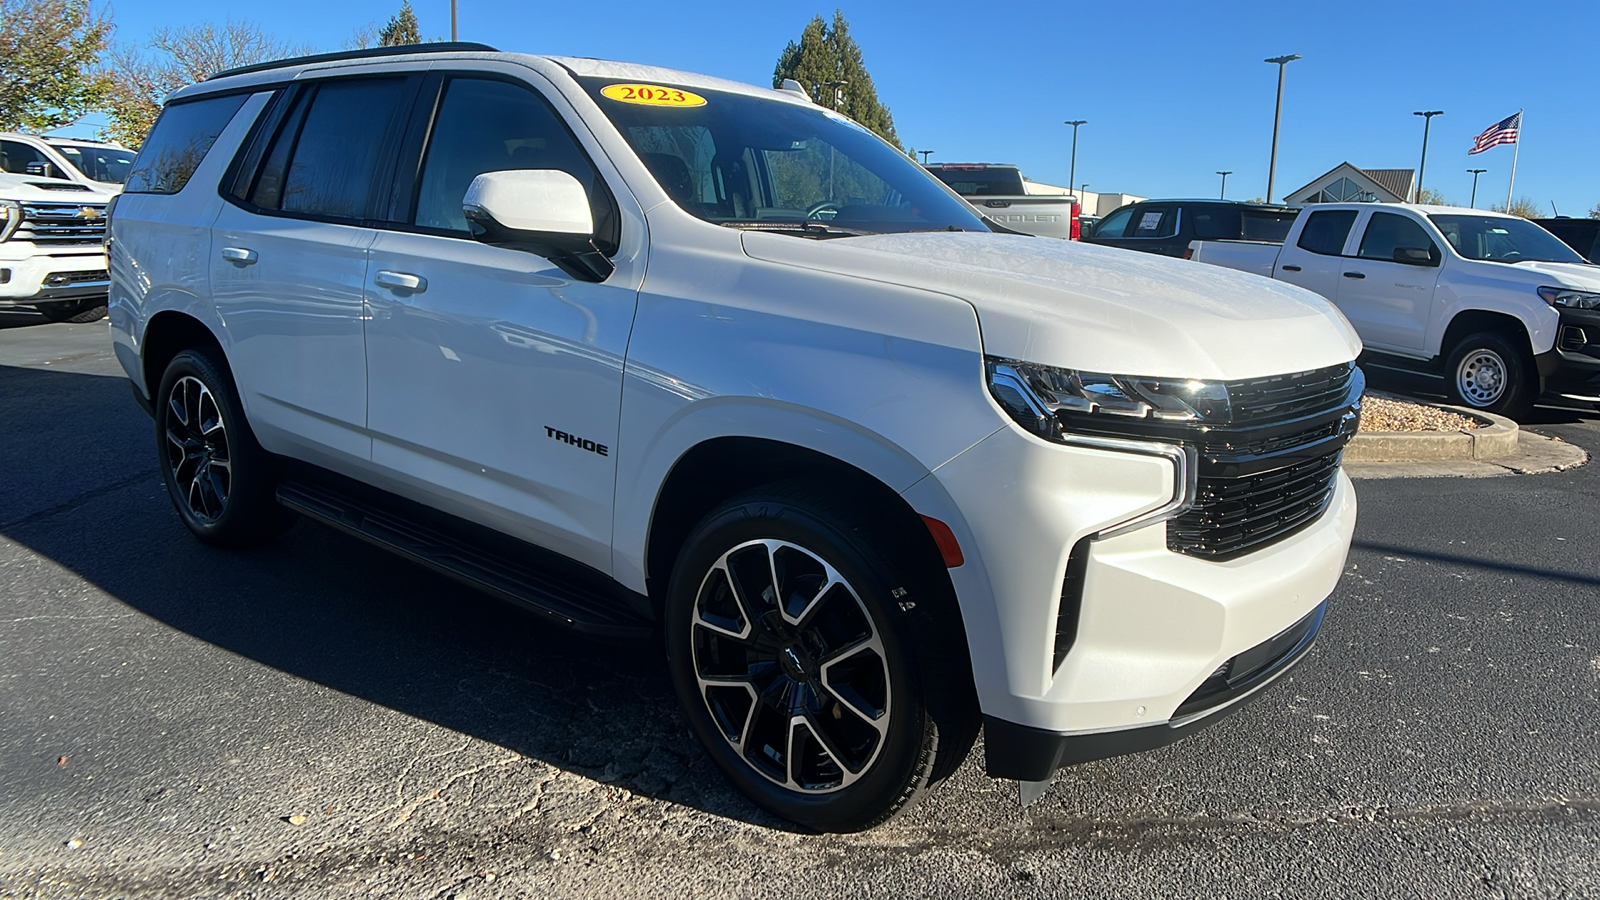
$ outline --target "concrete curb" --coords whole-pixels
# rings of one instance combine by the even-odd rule
[[[1437,407],[1486,423],[1481,427],[1466,431],[1440,432],[1364,432],[1356,434],[1345,448],[1344,460],[1350,462],[1412,462],[1446,460],[1487,460],[1512,456],[1517,453],[1520,431],[1518,424],[1510,419],[1479,410],[1443,405]]]

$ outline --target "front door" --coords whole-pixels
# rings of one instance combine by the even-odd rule
[[[615,203],[586,155],[548,102],[525,83],[459,74],[426,88],[418,109],[431,108],[430,91],[438,96],[431,135],[420,148],[422,162],[403,222],[380,232],[373,246],[366,290],[372,316],[366,333],[373,463],[396,478],[405,493],[609,572],[612,510],[623,363],[637,299],[637,277],[625,266],[601,284],[577,280],[533,253],[487,246],[469,237],[461,200],[472,179],[481,172],[522,168],[567,170],[590,192],[602,236],[616,227]]]
[[[1350,320],[1367,347],[1415,356],[1422,354],[1442,253],[1420,224],[1403,214],[1374,211],[1368,220],[1355,256],[1344,258],[1336,303]],[[1395,262],[1397,250],[1420,250],[1427,254],[1426,264]]]

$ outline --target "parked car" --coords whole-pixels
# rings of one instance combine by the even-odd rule
[[[1591,263],[1600,264],[1600,218],[1577,218],[1560,217],[1554,218],[1531,220],[1536,224],[1555,235]]]
[[[1178,257],[1184,257],[1190,242],[1197,239],[1282,242],[1297,211],[1291,207],[1216,200],[1180,200],[1148,200],[1120,207],[1106,216],[1082,238],[1086,242]]]
[[[1027,234],[1073,240],[1079,239],[1081,206],[1076,198],[1069,195],[1028,194],[1021,171],[1015,165],[980,163],[927,164],[926,169],[961,196],[987,218],[1013,231]]]
[[[0,171],[13,174],[40,176],[69,180],[100,190],[115,193],[126,179],[136,153],[117,144],[90,140],[61,138],[15,133],[0,133]]]
[[[299,516],[319,520],[588,635],[660,637],[690,725],[728,779],[766,810],[818,829],[858,829],[878,823],[954,770],[984,727],[986,771],[1036,794],[1061,766],[1166,744],[1218,720],[1306,656],[1345,563],[1357,506],[1340,461],[1362,390],[1356,334],[1322,298],[1239,274],[991,230],[980,216],[892,145],[801,96],[678,71],[597,60],[500,53],[472,44],[430,44],[301,58],[235,70],[172,94],[111,216],[113,348],[155,420],[158,465],[180,520],[201,542],[238,547],[270,540]]]
[[[1600,271],[1544,229],[1520,217],[1456,207],[1361,203],[1316,205],[1303,209],[1282,246],[1257,243],[1194,241],[1192,259],[1260,274],[1314,291],[1334,302],[1355,327],[1374,363],[1441,375],[1457,403],[1515,417],[1524,416],[1545,389],[1575,399],[1600,400]]]
[[[109,284],[104,239],[109,191],[55,178],[0,174],[0,309],[31,308],[53,321],[88,322],[105,317]]]

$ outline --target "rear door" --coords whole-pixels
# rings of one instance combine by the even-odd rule
[[[1337,299],[1343,262],[1342,256],[1359,212],[1355,209],[1308,210],[1304,225],[1292,243],[1285,243],[1279,253],[1274,278],[1311,290],[1332,301]]]
[[[1336,302],[1368,346],[1415,356],[1422,353],[1442,255],[1439,247],[1420,223],[1401,213],[1374,210],[1367,219],[1354,257],[1343,258]],[[1419,265],[1395,261],[1397,250],[1416,249],[1428,253],[1428,263]]]
[[[286,90],[243,157],[212,232],[211,281],[215,303],[233,341],[230,363],[259,439],[269,448],[338,467],[341,458],[369,459],[371,443],[367,433],[366,316],[363,294],[379,186],[388,187],[398,136],[421,76],[389,75],[306,80]]]

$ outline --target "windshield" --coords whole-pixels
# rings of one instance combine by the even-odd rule
[[[135,155],[134,151],[119,148],[55,144],[54,149],[61,154],[81,173],[92,180],[100,182],[121,184],[126,182]]]
[[[950,194],[920,166],[859,125],[821,108],[716,91],[701,91],[588,77],[579,79],[675,203],[694,216],[715,224],[825,236],[918,231],[989,231],[981,218],[966,204]]]
[[[1525,219],[1497,216],[1442,214],[1430,214],[1429,218],[1442,233],[1455,251],[1467,259],[1508,263],[1535,261],[1584,263],[1583,258],[1552,234]]]

